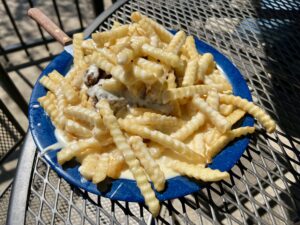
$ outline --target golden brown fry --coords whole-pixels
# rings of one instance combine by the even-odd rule
[[[209,168],[204,168],[204,166],[202,165],[195,165],[182,162],[178,160],[173,160],[168,163],[168,164],[172,169],[183,175],[184,175],[198,179],[198,180],[202,180],[206,182],[212,182],[217,181],[228,178],[229,174],[226,172],[222,172],[218,170],[214,170]]]
[[[233,130],[232,130],[221,136],[216,140],[216,142],[207,148],[207,153],[208,161],[209,161],[217,154],[229,143],[236,138],[250,133],[250,134],[254,132],[256,128],[252,127],[241,127]]]
[[[220,84],[215,84],[217,85],[195,85],[186,87],[174,88],[170,89],[166,91],[163,97],[163,102],[166,103],[172,100],[181,99],[189,97],[191,97],[198,94],[198,95],[202,96],[207,94],[208,92],[209,91],[214,88],[221,92],[227,90],[224,86]]]
[[[170,135],[171,137],[181,141],[183,141],[189,136],[193,134],[197,129],[204,124],[205,120],[205,118],[203,114],[199,112],[194,116],[185,124],[179,129],[175,132]]]
[[[276,127],[276,124],[274,120],[272,120],[270,116],[262,109],[257,106],[253,103],[241,98],[242,97],[230,95],[222,95],[224,94],[220,95],[220,102],[226,104],[231,104],[243,110],[252,115],[266,128],[267,132],[271,133],[275,131]]]
[[[96,105],[100,109],[100,113],[103,117],[104,125],[110,130],[110,133],[117,147],[122,153],[126,163],[133,175],[136,180],[137,184],[145,199],[145,201],[148,206],[150,211],[154,216],[158,215],[160,208],[159,202],[156,197],[154,192],[151,188],[150,184],[147,179],[147,177],[139,162],[136,158],[127,141],[119,127],[117,120],[113,114],[112,110],[111,110],[108,102],[104,98]]]
[[[198,67],[198,63],[196,58],[192,60],[190,60],[187,64],[187,65],[184,76],[182,84],[182,86],[190,86],[194,84],[196,78]]]
[[[185,32],[183,31],[178,31],[173,37],[170,42],[166,48],[166,51],[172,52],[176,54],[178,54],[181,48],[185,42],[186,36]]]
[[[103,148],[102,147],[97,140],[96,140],[92,138],[90,139],[81,140],[74,142],[70,143],[69,145],[62,149],[57,153],[57,159],[59,164],[62,165],[66,162],[70,160],[82,151],[86,149],[91,148],[95,149],[96,147],[100,152]]]
[[[198,109],[206,115],[209,119],[217,128],[221,133],[224,133],[230,130],[231,126],[229,122],[217,111],[215,110],[210,106],[202,99],[199,97],[194,97],[193,100],[193,102]]]
[[[125,162],[122,153],[120,152],[121,151],[117,149],[113,151],[109,154],[109,160],[108,165],[107,176],[112,178],[115,179],[119,178],[122,170],[123,170],[124,166],[125,166]]]
[[[152,181],[156,190],[160,191],[164,190],[165,184],[165,177],[159,166],[156,162],[151,156],[147,147],[143,142],[142,138],[138,136],[133,136],[129,138],[129,143],[130,143],[135,154],[141,163],[141,164]]]
[[[151,130],[148,128],[141,126],[127,123],[126,120],[119,119],[118,121],[120,125],[120,127],[126,131],[127,132],[138,135],[146,139],[149,139],[160,144],[165,147],[190,160],[194,160],[198,162],[204,162],[205,160],[203,156],[196,153],[191,150],[187,145],[176,139],[172,138],[168,135],[162,133],[158,131]]]
[[[94,33],[92,34],[92,38],[94,41],[98,46],[98,47],[102,47],[103,46],[105,42],[115,40],[119,38],[125,37],[128,33],[128,31],[129,25],[123,25],[121,26],[116,28],[112,30],[102,32]]]

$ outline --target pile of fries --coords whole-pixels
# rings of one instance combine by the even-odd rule
[[[79,171],[83,177],[97,184],[108,177],[118,179],[122,171],[130,170],[140,190],[151,213],[155,216],[159,215],[160,205],[150,184],[150,180],[157,191],[163,191],[165,187],[166,177],[158,162],[162,157],[168,168],[180,174],[205,181],[217,181],[228,177],[228,173],[210,169],[205,166],[229,143],[234,139],[254,132],[254,127],[231,128],[247,113],[253,115],[269,133],[276,129],[276,123],[260,108],[247,100],[232,95],[232,88],[230,84],[217,68],[212,55],[208,53],[200,55],[195,46],[194,38],[186,35],[184,31],[180,31],[173,35],[153,20],[135,11],[131,16],[132,23],[123,25],[115,21],[111,30],[92,34],[92,39],[84,40],[82,32],[73,36],[74,54],[74,65],[70,72],[64,77],[56,71],[42,77],[39,82],[48,90],[47,94],[38,100],[48,114],[55,127],[61,130],[69,143],[57,153],[58,162],[62,164],[74,158],[81,164]],[[94,96],[89,93],[92,88],[106,94]],[[120,107],[115,107],[119,99],[126,102]],[[111,100],[110,95],[116,97]]]

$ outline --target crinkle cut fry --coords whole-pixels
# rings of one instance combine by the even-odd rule
[[[40,83],[47,89],[53,93],[56,93],[57,89],[59,85],[52,80],[48,77],[47,76],[43,76],[39,81],[39,83]]]
[[[94,127],[96,125],[100,123],[101,119],[100,114],[99,116],[97,112],[87,108],[77,105],[78,106],[69,106],[64,109],[64,113],[67,117],[84,122],[86,124],[90,127]]]
[[[148,205],[149,209],[153,216],[157,216],[159,212],[160,208],[159,202],[156,197],[154,192],[151,187],[150,183],[148,182],[147,177],[139,162],[136,158],[132,150],[126,140],[122,132],[119,127],[118,122],[113,113],[107,100],[103,99],[96,105],[98,107],[103,118],[104,123],[106,127],[110,130],[111,135],[117,147],[122,153],[126,163],[133,175],[136,180],[137,184],[145,199],[146,204]]]
[[[175,132],[171,134],[171,137],[181,141],[183,141],[189,136],[192,134],[204,124],[205,120],[205,118],[203,114],[199,112],[194,116],[185,124],[179,129]]]
[[[221,104],[219,105],[219,109],[220,113],[224,116],[227,116],[231,114],[234,110],[234,106],[233,105]]]
[[[198,154],[194,152],[185,144],[178,140],[171,137],[170,136],[158,131],[152,130],[146,127],[134,124],[130,124],[125,120],[119,119],[118,121],[122,129],[123,129],[127,132],[138,135],[146,139],[149,139],[160,144],[165,147],[190,160],[196,161],[200,163],[205,161],[205,158],[201,155]]]
[[[103,150],[102,146],[100,145],[98,141],[92,138],[91,139],[81,140],[74,142],[70,143],[69,145],[62,149],[57,153],[57,159],[59,164],[62,165],[66,162],[70,160],[82,151],[88,148],[96,148],[100,150]]]
[[[167,103],[169,101],[178,99],[182,99],[187,97],[191,97],[197,94],[201,96],[204,95],[206,95],[210,90],[214,88],[218,90],[219,91],[224,91],[226,90],[222,84],[216,84],[212,85],[196,85],[185,87],[176,88],[172,88],[166,91],[163,97],[164,104],[165,103]]]
[[[188,36],[185,41],[185,42],[184,46],[190,59],[198,58],[199,54],[196,48],[195,41],[193,36]]]
[[[75,121],[71,120],[67,120],[65,124],[65,130],[70,133],[78,137],[84,138],[88,138],[92,137],[92,133],[91,130],[83,126],[79,123]]]
[[[56,119],[56,123],[59,128],[64,129],[66,122],[67,121],[64,115],[63,111],[66,106],[67,106],[67,102],[64,96],[64,94],[61,86],[59,86],[56,92],[57,100],[57,106],[58,114]]]
[[[130,87],[133,82],[134,82],[134,78],[132,76],[128,76],[128,75],[123,67],[119,65],[114,66],[114,65],[107,60],[99,53],[94,52],[94,53],[91,57],[91,63],[95,63],[99,68],[103,70],[108,74],[110,74],[116,79],[123,83],[125,86]]]
[[[216,90],[215,89],[211,89],[213,90],[209,91],[207,97],[206,102],[215,110],[219,111],[219,96]]]
[[[182,84],[182,86],[190,86],[194,84],[196,77],[198,68],[198,64],[197,59],[193,59],[188,62],[187,65],[184,76]]]
[[[159,48],[154,47],[148,44],[144,44],[142,47],[142,51],[145,56],[149,56],[159,60],[164,63],[171,66],[176,68],[177,66],[181,64],[181,61],[178,55],[175,54],[170,52],[167,52]]]
[[[139,124],[144,125],[158,125],[173,126],[177,126],[177,124],[181,124],[183,122],[177,118],[172,116],[168,116],[161,114],[150,112],[146,112],[142,114],[144,115],[139,116],[126,118],[126,119]]]
[[[147,60],[143,58],[138,58],[136,62],[137,65],[146,70],[149,72],[155,73],[158,77],[162,76],[164,71],[163,70],[163,66],[160,64]]]
[[[116,28],[112,30],[102,32],[94,33],[92,34],[92,38],[99,47],[102,47],[105,42],[113,40],[124,37],[125,36],[129,33],[128,32],[129,25],[123,25],[121,26]]]
[[[210,106],[201,98],[196,96],[196,97],[193,98],[193,103],[194,103],[196,107],[198,107],[200,111],[204,113],[217,128],[221,133],[224,133],[230,130],[231,126],[230,124],[219,112],[215,110]]]
[[[84,37],[83,33],[77,33],[73,35],[73,44],[74,60],[74,64],[75,66],[80,63],[79,62],[83,60],[84,52],[83,54],[82,44]]]
[[[201,166],[197,165],[190,164],[176,160],[170,160],[168,164],[172,169],[183,175],[190,177],[196,178],[197,180],[201,180],[207,182],[212,182],[217,181],[228,178],[229,174],[226,172],[222,172],[218,170],[214,170],[209,168],[205,168]]]
[[[210,53],[205,53],[199,58],[198,63],[197,80],[199,81],[203,81],[204,77],[204,76],[208,71],[212,70],[212,66],[214,66],[213,55]]]
[[[165,177],[159,166],[156,162],[151,156],[147,147],[143,142],[142,138],[138,136],[132,136],[129,138],[129,142],[136,156],[140,161],[146,172],[152,181],[156,190],[158,191],[162,191],[164,189],[165,185]]]
[[[137,22],[141,20],[142,19],[146,19],[151,25],[159,37],[163,42],[169,43],[171,40],[173,36],[173,35],[162,26],[155,21],[143,15],[139,12],[133,12],[131,15],[131,19],[133,22]]]
[[[242,127],[235,129],[228,132],[223,135],[222,135],[215,141],[213,145],[207,147],[207,153],[208,161],[209,161],[216,155],[229,143],[236,138],[247,134],[250,133],[250,134],[254,132],[256,128],[252,127]]]
[[[227,104],[231,104],[243,110],[252,115],[261,123],[263,127],[265,127],[268,133],[270,133],[274,132],[276,128],[276,124],[274,120],[272,120],[270,116],[262,109],[257,106],[253,103],[241,98],[241,97],[238,96],[228,95],[221,94],[223,95],[220,95],[220,102],[223,103]]]
[[[244,111],[240,109],[236,109],[226,117],[226,119],[230,124],[232,126],[238,121],[245,115],[245,111]],[[218,130],[214,128],[209,133],[207,137],[207,145],[211,146],[215,141],[216,140],[218,140],[222,135],[222,133],[218,131]]]
[[[181,30],[182,31],[178,31],[173,37],[168,45],[166,49],[166,51],[172,52],[176,54],[178,54],[181,48],[185,42],[186,36],[185,32]]]
[[[58,112],[57,108],[56,103],[55,95],[53,94],[48,94],[51,92],[47,92],[49,93],[45,96],[38,98],[38,101],[40,104],[44,109],[47,113],[55,125],[57,125],[56,120],[57,120]]]

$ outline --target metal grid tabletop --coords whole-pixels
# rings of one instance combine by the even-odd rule
[[[119,2],[99,17],[85,32],[89,33],[97,29],[104,30],[110,28],[114,19],[124,23],[128,22],[131,12],[137,10],[153,18],[169,29],[182,29],[214,46],[231,60],[240,70],[249,85],[254,101],[268,112],[278,123],[277,131],[273,134],[258,132],[252,137],[248,147],[239,161],[230,172],[230,179],[209,185],[197,193],[178,199],[162,202],[162,209],[158,218],[154,221],[148,211],[141,204],[114,201],[91,194],[71,186],[58,176],[37,153],[32,153],[33,149],[24,148],[22,159],[28,152],[34,157],[25,211],[25,224],[189,224],[293,224],[300,221],[300,184],[299,180],[300,166],[300,139],[300,109],[299,105],[300,93],[300,71],[299,67],[300,33],[299,19],[300,2],[289,0],[266,0],[262,1],[248,0],[204,0],[176,1],[150,0],[138,1],[134,0]],[[12,203],[8,218],[11,223],[17,214]],[[16,181],[28,171],[20,171],[20,165]],[[17,197],[15,192],[12,201]]]

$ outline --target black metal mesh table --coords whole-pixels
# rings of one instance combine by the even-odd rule
[[[203,224],[293,224],[300,221],[300,185],[299,181],[300,165],[300,122],[300,71],[299,67],[300,33],[299,19],[300,2],[295,0],[232,0],[170,1],[151,0],[135,1],[120,1],[98,17],[86,31],[87,35],[97,29],[104,30],[110,28],[114,19],[124,23],[128,22],[131,12],[137,10],[155,19],[169,29],[182,29],[214,46],[231,60],[240,70],[249,85],[254,101],[268,112],[278,123],[277,131],[272,135],[260,132],[251,138],[251,142],[241,158],[230,172],[230,179],[209,185],[197,193],[178,199],[162,202],[162,211],[155,221],[141,204],[114,201],[91,194],[71,186],[58,176],[35,151],[31,138],[27,137],[27,145],[24,149],[14,187],[8,218],[10,223],[44,224]]]

